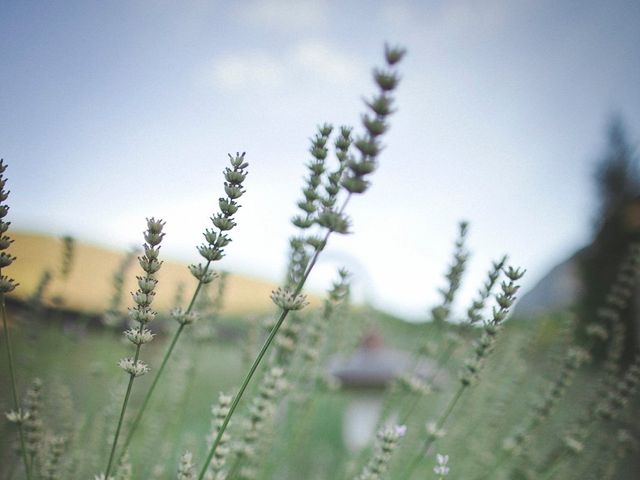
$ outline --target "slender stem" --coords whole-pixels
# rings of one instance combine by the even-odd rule
[[[145,411],[161,376],[180,336],[186,324],[181,323],[176,331],[168,348],[164,355],[163,359],[160,366],[156,372],[151,384],[132,423],[124,443],[121,455],[126,452],[132,440],[134,434],[140,424]],[[186,314],[191,313],[203,284],[202,280],[199,280],[186,311]],[[205,266],[204,275],[208,273],[211,261],[208,261]]]
[[[199,293],[201,289],[204,284],[201,279],[200,279],[193,294],[189,304],[187,308],[186,313],[190,313],[192,310],[195,304],[195,302]],[[211,262],[212,261],[208,261],[205,266],[204,272],[203,276],[207,274],[208,273]]]
[[[15,410],[19,413],[21,412],[18,399],[16,379],[14,363],[10,337],[9,327],[8,329],[4,292],[0,296],[0,306],[8,358],[12,390],[12,394]],[[19,435],[22,455],[28,480],[32,479],[30,464],[27,457],[27,453],[22,422],[20,421],[17,423]]]
[[[407,410],[401,415],[399,423],[402,424],[406,424],[411,415],[417,406],[419,402],[420,398],[420,394],[414,392],[413,396],[410,401],[411,402]]]
[[[287,316],[290,310],[283,309],[276,323],[272,328],[259,353],[251,366],[242,383],[238,392],[235,397],[212,445],[197,480],[203,480],[219,443],[239,402],[258,367]],[[316,249],[305,271],[294,292],[294,295],[298,295],[303,288],[309,275],[316,263],[322,250]],[[351,197],[349,193],[339,211],[340,214],[344,211]],[[323,249],[332,231],[328,230],[322,242]]]
[[[461,385],[456,393],[449,403],[446,410],[440,418],[437,423],[437,427],[438,429],[442,428],[444,424],[452,412],[457,403],[461,397],[466,388],[466,385]],[[428,449],[435,440],[432,436],[432,439],[425,444]]]
[[[563,465],[565,459],[573,453],[567,446],[563,446],[563,448],[554,455],[546,465],[545,471],[540,472],[540,480],[546,480],[552,478],[553,474]],[[595,422],[593,422],[590,427],[585,430],[582,435],[580,439],[591,438],[595,428]]]
[[[236,456],[235,460],[231,469],[230,468],[229,473],[226,477],[230,480],[234,480],[236,477],[241,461],[242,456]]]
[[[229,411],[226,416],[210,449],[197,480],[202,480],[207,472],[210,463],[215,453],[216,449],[239,402],[256,370],[267,351],[289,311],[285,308],[281,313],[277,323],[275,324],[248,372],[243,381],[238,392],[231,403]]]
[[[161,364],[155,375],[151,385],[132,423],[122,448],[122,456],[128,448],[132,439],[134,433],[138,427],[152,395],[155,389],[161,375],[164,370],[170,356],[174,349],[180,335],[186,324],[180,324],[164,356]]]
[[[287,448],[291,445],[295,445],[297,449],[304,448],[304,440],[312,427],[317,408],[318,402],[316,401],[317,397],[311,397],[297,407],[304,412],[304,417],[297,420],[293,419],[294,426],[290,426],[292,416],[288,416],[289,421],[285,428],[286,438],[292,439],[284,445],[281,441],[279,447],[276,451],[276,455],[268,455],[265,463],[264,461],[258,478],[274,478],[273,470],[276,466],[279,459],[284,457],[287,454],[282,452],[283,448]],[[229,477],[229,480],[233,480],[233,477]],[[277,438],[283,438],[281,435]]]
[[[132,388],[133,383],[136,377],[132,372],[131,372],[119,418],[111,449],[108,463],[105,474],[105,478],[109,480],[109,474],[111,470],[116,449],[125,414]],[[135,355],[133,362],[134,366],[136,365],[140,354],[141,344],[137,344]],[[139,328],[139,332],[141,333],[144,327],[142,323]]]
[[[425,442],[419,453],[409,465],[400,478],[405,479],[409,479],[430,448],[436,440],[436,436],[429,436]],[[461,385],[454,396],[452,398],[444,411],[436,423],[436,428],[440,430],[452,412],[457,403],[461,397],[466,387],[465,385]]]
[[[110,453],[108,464],[106,469],[105,478],[109,479],[109,474],[111,470],[119,436],[128,402],[132,388],[133,382],[135,377],[132,373],[130,376],[125,395],[119,418]]]

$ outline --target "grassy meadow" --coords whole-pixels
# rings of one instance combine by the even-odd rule
[[[91,478],[100,470],[113,433],[117,403],[123,388],[122,374],[115,365],[129,348],[117,330],[102,327],[79,331],[51,310],[45,318],[31,318],[32,313],[17,309],[8,311],[15,322],[14,348],[21,353],[17,365],[23,379],[19,388],[25,392],[31,379],[42,378],[45,429],[68,434],[67,450],[77,452],[64,466],[70,478]],[[570,337],[570,326],[564,316],[516,321],[507,326],[480,382],[460,403],[437,449],[450,455],[451,478],[485,478],[481,472],[490,469],[504,442],[530,413],[534,403],[555,379]],[[210,410],[220,392],[232,392],[266,333],[266,316],[255,316],[253,322],[240,322],[240,335],[234,338],[189,338],[180,346],[148,413],[154,419],[141,427],[130,449],[131,464],[136,465],[132,478],[172,478],[182,453],[186,448],[198,459],[205,455],[211,420]],[[294,387],[275,410],[260,444],[266,460],[260,467],[258,478],[301,479],[356,478],[359,462],[371,454],[371,446],[354,456],[344,444],[343,427],[347,408],[357,394],[326,383],[315,388],[312,396]],[[435,358],[442,358],[442,347],[456,341],[453,355],[442,369],[446,380],[441,390],[417,398],[417,404],[406,421],[408,432],[401,449],[392,458],[390,478],[402,478],[403,468],[415,458],[426,434],[425,424],[439,414],[457,386],[459,368],[478,332],[452,327],[443,330],[428,324],[411,324],[370,309],[356,308],[344,313],[336,320],[349,327],[341,331],[342,345],[334,345],[348,352],[356,348],[363,333],[374,329],[382,335],[388,347],[414,350],[426,339]],[[515,469],[541,462],[558,443],[562,428],[588,411],[598,373],[589,366],[581,370],[562,403],[531,444],[526,461],[521,458],[490,478],[534,478]],[[584,478],[595,466],[604,471],[616,460],[612,452],[595,454],[615,447],[606,438],[615,436],[615,431],[604,425],[585,454],[590,462],[568,462],[555,478]],[[4,422],[0,431],[1,478],[21,478],[14,425]],[[392,416],[403,416],[416,398],[393,390],[384,394]],[[147,359],[152,366],[158,364],[168,339],[164,336],[150,346]],[[433,473],[434,462],[424,459],[410,478],[437,478]],[[141,377],[138,395],[134,394],[131,407],[136,407],[151,378]],[[224,315],[206,320],[216,326],[240,319]],[[3,388],[0,405],[6,412],[12,408],[8,390]],[[635,428],[631,412],[623,420],[626,427]],[[2,385],[9,385],[6,369],[0,373]],[[635,478],[619,470],[615,478]],[[316,367],[328,370],[326,359]],[[231,437],[241,427],[233,424]]]

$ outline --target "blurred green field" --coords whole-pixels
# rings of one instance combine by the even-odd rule
[[[70,467],[74,478],[90,478],[103,469],[127,377],[116,366],[118,359],[132,352],[118,331],[106,329],[77,329],[65,321],[42,322],[21,311],[12,311],[14,342],[22,393],[36,376],[44,381],[47,427],[61,432],[73,428],[71,450],[83,452]],[[211,418],[210,409],[220,391],[233,394],[264,334],[263,319],[247,320],[224,316],[215,321],[220,325],[240,324],[240,335],[235,339],[217,335],[204,339],[190,336],[179,346],[131,448],[134,478],[174,478],[181,452],[191,450],[197,462],[205,456]],[[526,417],[535,398],[544,391],[557,372],[568,342],[568,326],[563,315],[539,320],[510,322],[478,385],[471,388],[458,405],[446,428],[447,436],[437,443],[437,451],[451,455],[452,478],[472,478],[492,464],[504,438]],[[297,479],[354,478],[363,461],[372,453],[370,447],[353,456],[342,441],[345,410],[354,397],[354,393],[320,387],[310,397],[295,389],[280,403],[266,434],[258,478]],[[337,320],[333,348],[346,352],[354,351],[363,333],[375,329],[390,347],[412,350],[427,341],[436,359],[454,331],[459,340],[444,374],[449,378],[443,389],[419,400],[407,422],[408,432],[391,463],[392,472],[402,472],[420,450],[425,433],[425,423],[442,412],[457,384],[457,371],[470,349],[470,341],[478,334],[473,330],[452,326],[442,328],[429,324],[410,324],[370,309],[360,308]],[[597,373],[589,368],[583,369],[558,409],[531,444],[531,462],[541,460],[558,440],[562,425],[577,418],[591,398]],[[15,431],[4,421],[0,428],[0,453],[2,478],[21,478],[15,453]],[[151,343],[144,356],[153,369],[157,365],[168,338],[162,337]],[[130,413],[135,411],[152,375],[146,375],[135,384]],[[423,460],[412,478],[433,478],[433,462]],[[392,393],[388,406],[401,417],[409,407],[411,402],[396,400]],[[11,408],[8,388],[0,393],[0,407],[4,412]],[[243,401],[240,412],[245,414],[255,389]],[[8,385],[7,370],[0,370],[0,383]],[[231,439],[241,425],[231,422]],[[587,474],[589,467],[579,467],[574,472]],[[514,478],[501,473],[494,478]],[[291,376],[299,374],[294,363]],[[621,474],[617,478],[638,478]],[[606,440],[606,430],[599,433]]]

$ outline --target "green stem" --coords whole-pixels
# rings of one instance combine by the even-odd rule
[[[234,398],[228,413],[225,418],[211,447],[201,471],[197,480],[202,480],[207,472],[210,463],[223,434],[227,427],[232,415],[236,409],[240,400],[258,367],[286,317],[290,310],[284,309],[281,314],[276,324],[275,324],[248,372],[245,377],[238,392]]]
[[[254,374],[287,316],[290,310],[283,309],[278,319],[245,377],[236,395],[212,445],[198,477],[198,480],[203,480],[219,443],[229,423],[231,418],[237,407],[244,393]],[[303,288],[309,275],[316,263],[322,250],[316,249],[305,271],[294,292],[294,296],[298,295]],[[342,206],[339,211],[340,214],[344,211],[351,197],[350,193],[346,198]],[[321,244],[325,246],[332,231],[328,230]]]
[[[123,445],[122,454],[127,451],[133,436],[141,421],[143,415],[147,407],[151,397],[162,374],[180,335],[186,324],[180,324],[180,325],[173,338],[170,345],[165,354],[161,364],[155,375],[151,385],[132,423],[127,436]]]
[[[429,450],[437,438],[431,435],[426,441],[419,453],[409,465],[400,478],[405,479],[409,479],[417,467]],[[461,397],[466,387],[465,385],[461,385],[450,401],[445,410],[436,423],[436,428],[438,429],[442,428],[444,424],[452,412],[457,403]]]
[[[9,328],[8,329],[4,292],[0,296],[0,306],[3,324],[3,327],[8,357],[13,399],[15,411],[19,413],[21,412],[18,399],[15,369],[11,344]],[[20,421],[17,423],[19,435],[22,455],[28,480],[32,479],[30,464],[27,457],[27,453],[22,422]]]
[[[229,480],[233,480],[235,479],[239,469],[240,464],[242,460],[242,456],[237,456],[234,462],[232,467],[229,471],[229,475],[228,473],[227,477]]]
[[[109,479],[109,474],[111,470],[118,441],[124,418],[131,392],[133,383],[136,377],[132,372],[130,376],[122,406],[111,450],[104,478]],[[134,366],[136,365],[140,354],[141,344],[137,344],[136,350],[133,362]],[[139,328],[139,332],[142,333],[143,325],[142,323]]]
[[[132,440],[134,434],[140,424],[145,411],[161,376],[180,336],[186,324],[181,323],[178,328],[164,356],[160,366],[156,372],[151,384],[133,421],[123,445],[122,455],[126,452]],[[199,280],[186,311],[186,315],[191,312],[195,304],[198,295],[202,288],[203,284],[202,280]],[[208,261],[205,266],[204,275],[208,273],[211,261]]]

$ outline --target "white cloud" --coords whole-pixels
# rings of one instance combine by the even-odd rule
[[[293,52],[292,57],[294,63],[299,67],[307,72],[320,77],[327,81],[333,83],[354,82],[362,73],[367,71],[357,60],[334,49],[332,50],[328,45],[318,41],[308,41],[298,45]]]
[[[204,69],[204,84],[213,85],[223,90],[232,91],[245,90],[249,88],[256,88],[260,89],[281,87],[285,79],[284,64],[275,57],[265,53],[254,52],[249,53],[223,56],[216,59]]]
[[[406,0],[385,0],[380,4],[378,15],[381,20],[406,33],[410,33],[414,36],[426,36],[430,37],[439,36],[450,40],[453,35],[461,36],[471,41],[478,37],[482,37],[500,30],[517,16],[525,14],[528,8],[536,4],[530,0],[487,0],[480,2],[473,0],[455,0],[427,5],[423,3]]]
[[[206,86],[227,91],[246,92],[254,90],[264,91],[265,89],[294,88],[307,81],[320,81],[332,84],[347,84],[359,81],[368,73],[368,69],[358,60],[321,41],[316,40],[299,43],[286,51],[263,51],[241,52],[217,57],[206,66],[199,75],[200,82]]]
[[[255,0],[242,2],[237,10],[237,18],[241,21],[255,27],[281,31],[296,31],[312,29],[323,26],[327,23],[329,14],[327,2],[319,0]]]

